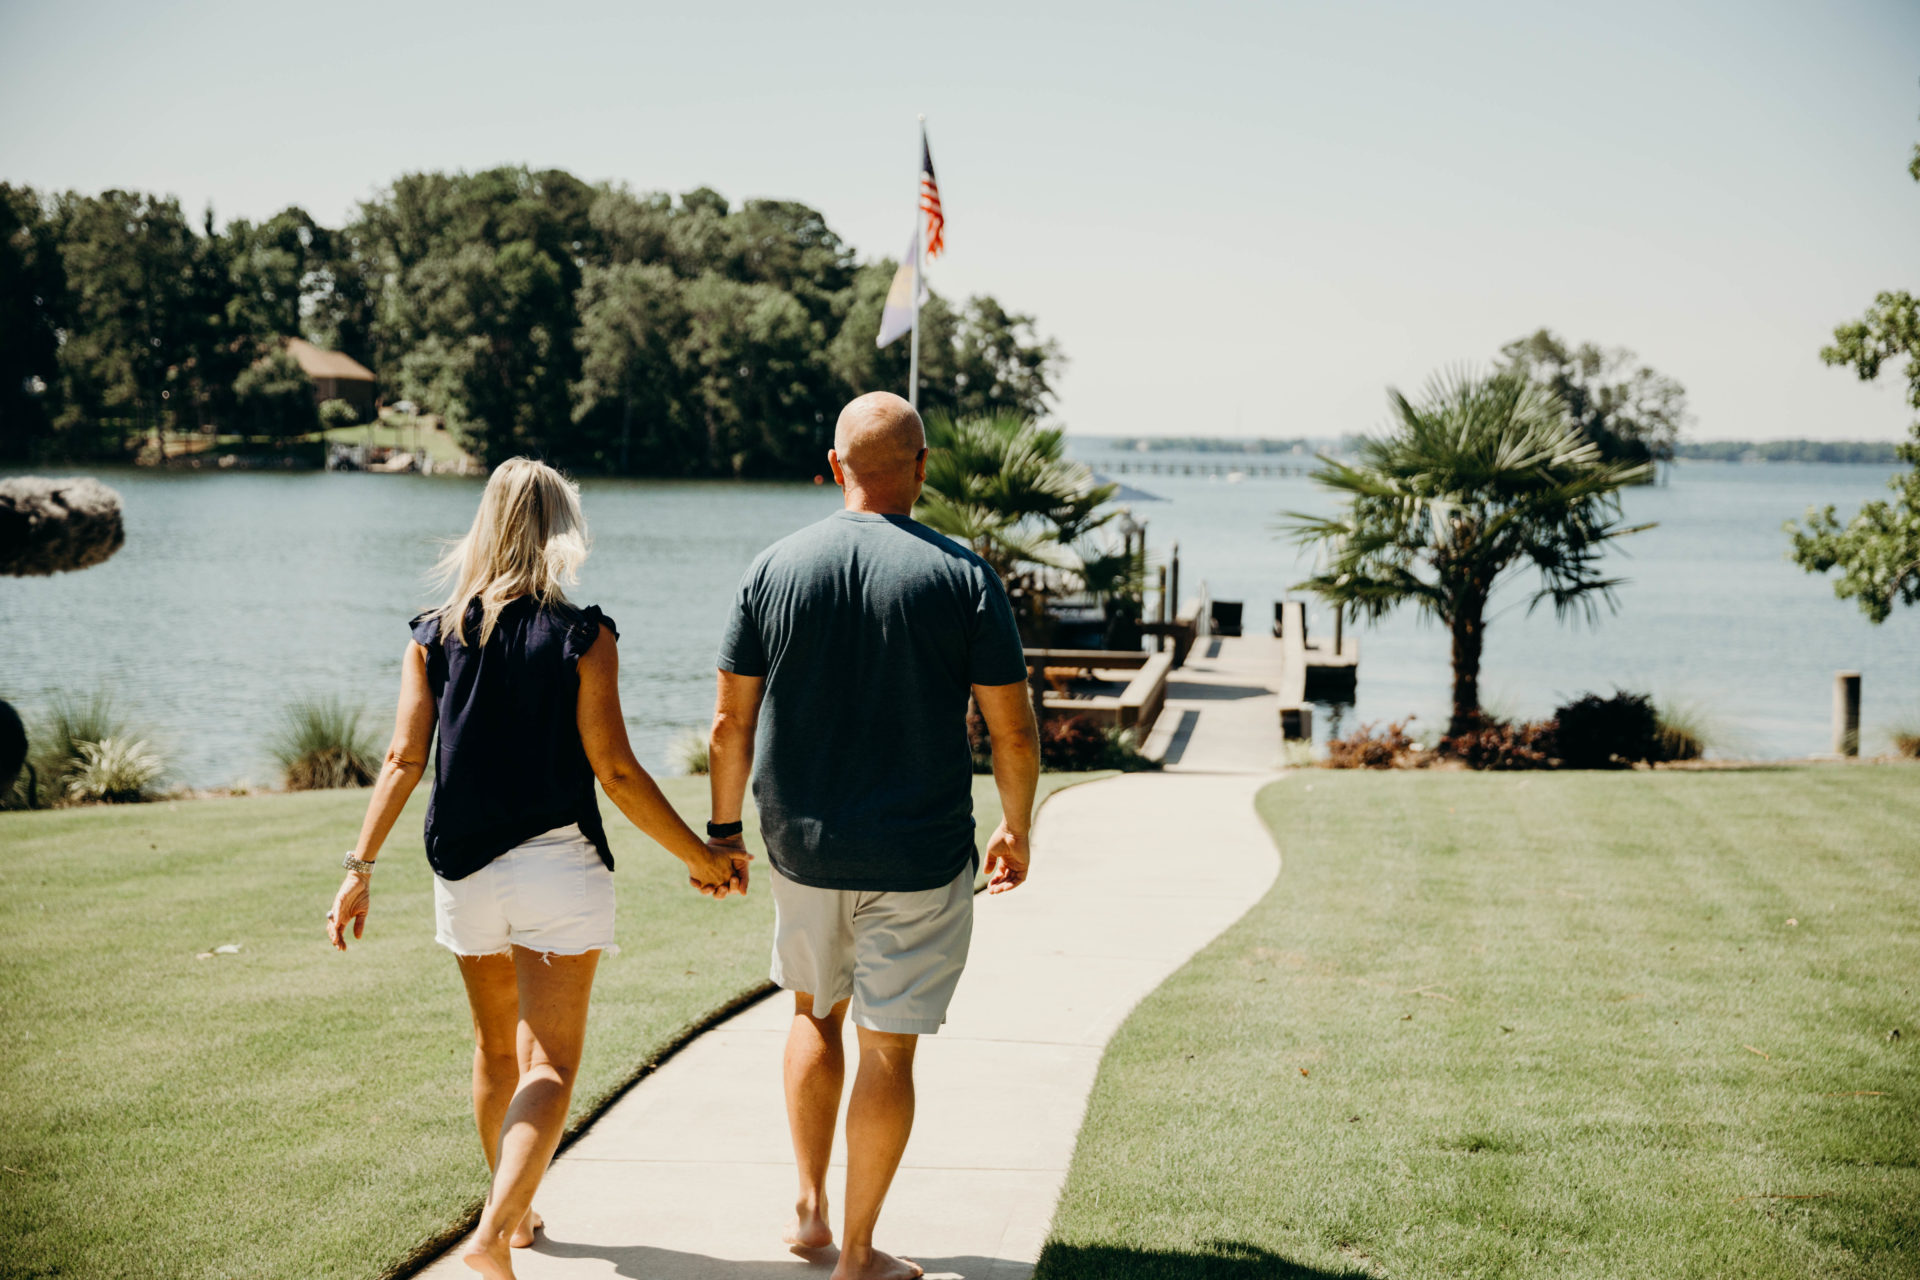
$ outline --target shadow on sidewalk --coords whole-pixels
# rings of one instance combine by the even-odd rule
[[[1281,1280],[1364,1280],[1373,1273],[1358,1269],[1333,1271],[1296,1263],[1259,1246],[1239,1242],[1215,1240],[1195,1252],[1173,1252],[1118,1246],[1048,1244],[1034,1273],[1034,1280]]]
[[[1297,1264],[1256,1245],[1217,1240],[1197,1252],[1170,1252],[1124,1247],[1049,1244],[1034,1275],[1035,1280],[1365,1280],[1370,1273],[1356,1269],[1333,1271]],[[581,1245],[544,1237],[532,1251],[546,1256],[597,1260],[613,1264],[615,1275],[632,1280],[809,1280],[829,1274],[832,1260],[811,1264],[796,1257],[789,1261],[739,1261],[648,1246]],[[1030,1274],[1024,1263],[975,1256],[933,1257],[908,1252],[932,1280],[993,1280]]]

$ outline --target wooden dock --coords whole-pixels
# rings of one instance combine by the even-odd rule
[[[1348,702],[1353,699],[1357,683],[1359,648],[1358,637],[1345,635],[1340,613],[1336,613],[1334,635],[1317,638],[1308,636],[1304,601],[1290,600],[1279,603],[1275,627],[1282,644],[1279,707],[1281,733],[1283,740],[1312,740],[1312,702]]]

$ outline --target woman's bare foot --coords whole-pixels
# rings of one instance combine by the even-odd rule
[[[833,1247],[833,1233],[827,1220],[824,1205],[812,1208],[797,1204],[795,1218],[783,1234],[783,1240],[796,1255],[809,1257]]]
[[[484,1237],[476,1232],[462,1256],[462,1261],[470,1268],[489,1280],[514,1280],[508,1238],[500,1235]]]
[[[857,1258],[852,1252],[843,1251],[839,1262],[832,1274],[831,1280],[917,1280],[925,1274],[918,1264],[870,1248],[862,1251]]]
[[[530,1207],[526,1215],[510,1237],[510,1247],[523,1249],[529,1247],[534,1243],[535,1235],[544,1225],[544,1219]]]

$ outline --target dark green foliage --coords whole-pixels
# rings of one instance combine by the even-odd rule
[[[1680,460],[1785,462],[1870,465],[1891,465],[1899,459],[1897,443],[1889,441],[1841,441],[1790,439],[1786,440],[1686,442],[1676,445],[1673,456]]]
[[[335,398],[324,401],[318,405],[317,414],[319,426],[324,430],[330,430],[353,426],[359,422],[359,414],[352,404],[344,400]]]
[[[1557,750],[1564,767],[1579,769],[1613,768],[1665,759],[1660,720],[1651,697],[1617,690],[1610,698],[1588,693],[1557,709],[1553,718],[1558,725]]]
[[[1553,391],[1567,407],[1570,418],[1608,461],[1639,463],[1671,459],[1687,417],[1684,387],[1676,381],[1638,362],[1633,352],[1624,348],[1605,349],[1588,342],[1572,348],[1551,331],[1543,328],[1502,348],[1503,363]]]
[[[257,360],[291,335],[346,353],[374,370],[388,399],[405,397],[444,417],[455,439],[484,463],[530,452],[582,472],[806,477],[821,472],[838,409],[861,391],[906,387],[909,344],[873,347],[892,262],[860,264],[819,212],[792,201],[750,200],[738,207],[706,187],[676,197],[585,183],[563,171],[505,167],[477,173],[406,173],[336,230],[291,207],[265,221],[189,227],[176,203],[124,192],[44,198],[25,188],[0,188],[0,458],[116,456],[155,431],[207,430],[284,435],[302,425],[290,397],[263,396]],[[928,410],[1037,417],[1047,412],[1061,355],[1028,318],[982,296],[955,307],[935,294],[922,310],[921,406]]]
[[[255,361],[242,371],[233,383],[234,412],[238,423],[247,434],[272,436],[281,439],[315,431],[322,425],[313,399],[313,385],[290,354],[283,350],[275,350]]]

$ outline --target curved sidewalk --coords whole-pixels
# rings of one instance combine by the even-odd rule
[[[1279,743],[1266,644],[1225,641],[1215,656],[1196,655],[1169,690],[1168,721],[1182,737],[1165,773],[1128,775],[1059,792],[1043,809],[1036,828],[1034,877],[1017,891],[979,900],[970,963],[942,1033],[923,1042],[917,1061],[918,1111],[913,1135],[881,1219],[880,1246],[920,1262],[933,1277],[1021,1280],[1044,1242],[1104,1046],[1136,1003],[1263,895],[1279,868],[1274,846],[1253,810],[1253,794],[1272,774]],[[778,1237],[791,1212],[795,1181],[780,1084],[780,1057],[792,1005],[781,993],[706,1033],[632,1090],[554,1163],[537,1201],[549,1225],[533,1250],[515,1250],[516,1274],[526,1280],[597,1277],[667,1280],[825,1276],[787,1252]],[[438,1279],[473,1275],[450,1253],[423,1273]]]

